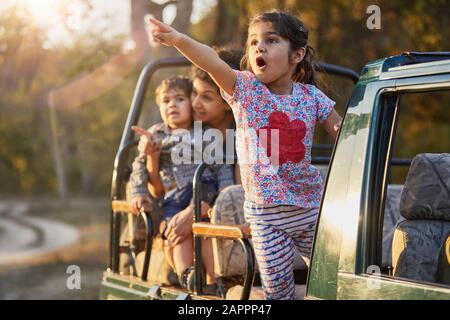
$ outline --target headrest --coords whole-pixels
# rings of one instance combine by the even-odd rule
[[[419,219],[424,219],[443,220],[450,221],[450,154],[436,154],[426,153],[416,155],[412,161],[405,183],[400,202],[400,212],[403,217],[410,220]]]

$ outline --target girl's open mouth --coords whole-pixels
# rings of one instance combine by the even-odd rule
[[[266,64],[263,58],[262,57],[258,57],[256,58],[256,62],[257,66],[261,69],[264,69],[266,66]]]

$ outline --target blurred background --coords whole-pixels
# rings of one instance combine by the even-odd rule
[[[114,157],[117,150],[137,79],[143,66],[153,59],[177,55],[175,49],[151,45],[146,35],[144,17],[150,14],[210,45],[231,45],[242,47],[245,43],[248,21],[255,13],[274,8],[282,9],[296,15],[303,20],[310,31],[310,45],[316,49],[317,60],[347,67],[359,72],[368,61],[408,51],[450,51],[450,1],[442,0],[351,1],[303,0],[181,0],[175,1],[121,0],[0,0],[0,299],[97,299],[102,270],[106,269],[109,234],[109,198]],[[450,113],[449,108],[420,108],[421,100],[410,102],[417,105],[417,111],[410,118],[418,124],[404,128],[404,136],[426,145],[439,144],[424,137],[422,129],[437,121],[447,128],[441,133],[450,136],[448,128]],[[321,75],[319,86],[338,103],[338,111],[342,114],[352,89],[352,83]],[[146,109],[141,125],[148,126],[159,119],[154,104],[153,89],[160,79],[170,73],[188,73],[187,68],[159,72],[150,85]],[[378,5],[381,11],[381,29],[368,30],[366,22],[370,15],[366,11],[369,5]],[[71,290],[67,288],[68,268],[71,264],[80,267],[82,288]],[[448,104],[449,94],[431,103]],[[317,142],[326,141],[323,132],[318,131]],[[407,156],[411,150],[399,150],[400,155]]]

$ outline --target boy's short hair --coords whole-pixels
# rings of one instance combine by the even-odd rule
[[[159,106],[162,96],[171,90],[178,89],[182,90],[189,99],[192,92],[192,82],[190,78],[186,76],[173,76],[162,81],[155,90],[156,102]]]
[[[229,47],[216,47],[215,50],[220,58],[228,64],[231,68],[235,70],[239,70],[240,66],[240,61],[244,54],[243,50],[239,48]],[[203,70],[194,65],[191,70],[191,77],[193,80],[198,79],[206,82],[216,87],[219,93],[219,89],[213,80],[206,71]]]

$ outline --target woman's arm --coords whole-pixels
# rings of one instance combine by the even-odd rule
[[[332,110],[326,120],[322,122],[322,126],[332,139],[335,141],[339,132],[342,120],[342,119],[338,113],[333,109]]]
[[[240,172],[240,168],[239,163],[236,163],[234,167],[235,180],[235,184],[240,185],[238,184],[242,184]]]
[[[221,60],[215,51],[208,46],[198,42],[186,35],[165,24],[154,18],[150,18],[150,22],[156,27],[150,32],[154,41],[165,45],[174,47],[193,63],[205,71],[208,72],[218,86],[228,94],[233,95],[236,78],[236,74],[228,64]]]

